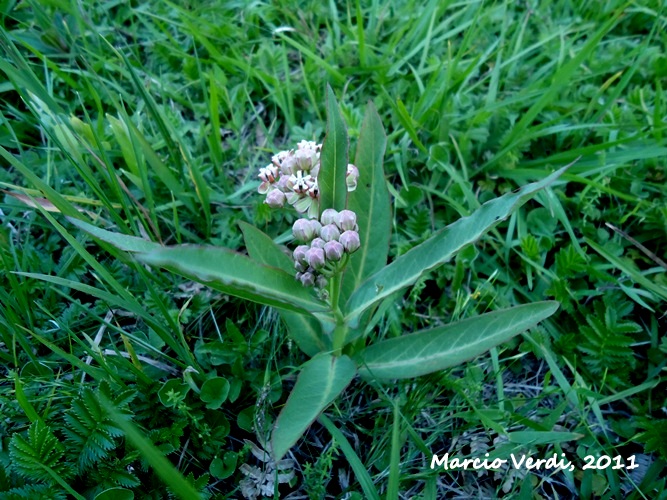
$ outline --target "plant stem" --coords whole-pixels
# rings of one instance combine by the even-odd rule
[[[339,303],[341,287],[341,273],[339,269],[338,271],[334,273],[331,279],[331,287],[330,291],[331,297],[331,306],[333,311],[336,316],[339,312],[340,314]]]
[[[332,310],[336,319],[336,326],[333,332],[333,346],[335,355],[340,355],[345,342],[345,338],[347,333],[347,326],[344,321],[344,317],[340,309],[339,304],[342,281],[342,273],[340,270],[331,277],[331,287],[330,289]]]

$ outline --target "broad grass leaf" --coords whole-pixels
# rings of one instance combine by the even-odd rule
[[[389,195],[384,175],[383,161],[387,140],[381,120],[373,104],[368,102],[358,142],[355,163],[359,171],[358,188],[349,194],[348,208],[356,213],[361,245],[360,249],[352,255],[346,271],[343,286],[343,297],[347,298],[365,278],[380,270],[386,265],[391,228],[391,212]]]
[[[297,441],[320,414],[347,386],[356,374],[356,365],[350,358],[344,355],[337,357],[327,354],[322,354],[305,363],[286,404],[279,416],[274,427],[272,435],[272,448],[275,461],[279,461]]]
[[[293,312],[285,310],[278,310],[286,325],[290,336],[304,353],[311,357],[320,352],[331,349],[330,343],[326,342],[320,322],[312,315]],[[251,258],[260,263],[281,269],[289,273],[295,273],[293,262],[271,238],[259,229],[242,221],[240,225],[243,234],[246,247]]]
[[[359,371],[361,375],[378,379],[399,379],[415,377],[438,371],[460,364],[481,354],[535,325],[555,312],[560,304],[553,301],[545,301],[493,312],[467,319],[454,323],[379,342],[368,347],[359,354]]]
[[[568,168],[564,167],[538,182],[529,184],[516,191],[490,201],[484,204],[470,216],[462,218],[437,232],[430,238],[398,258],[364,281],[349,299],[345,309],[348,319],[354,327],[360,314],[372,305],[398,290],[410,286],[424,273],[446,262],[464,247],[474,242],[508,216],[532,197],[534,193],[552,183]]]
[[[252,301],[257,303],[300,312],[325,312],[328,306],[313,296],[312,292],[296,282],[293,277],[283,270],[261,264],[241,254],[221,248],[202,246],[180,245],[178,246],[166,247],[143,254],[138,255],[139,260],[149,265],[161,267],[225,293]]]
[[[318,179],[320,194],[320,213],[326,208],[333,208],[339,211],[345,209],[347,197],[346,175],[348,160],[348,138],[346,126],[341,115],[335,96],[331,87],[327,86],[327,133],[323,145],[320,159],[321,163]]]

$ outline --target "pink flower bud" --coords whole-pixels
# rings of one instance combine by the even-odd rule
[[[316,238],[312,240],[311,245],[310,243],[311,248],[324,248],[324,247],[326,243],[324,240],[318,237],[316,237]]]
[[[316,279],[315,286],[320,289],[324,289],[327,287],[328,281],[324,275],[319,275]]]
[[[277,189],[273,189],[268,193],[266,197],[265,202],[267,204],[272,208],[282,208],[286,202],[286,198],[285,194],[281,191]]]
[[[317,270],[321,269],[326,264],[324,250],[320,248],[312,248],[307,251],[306,258],[311,267]]]
[[[322,212],[321,217],[320,217],[322,225],[327,225],[335,223],[338,213],[335,209],[328,208]]]
[[[297,271],[302,273],[308,270],[308,265],[306,262],[298,261],[294,261],[294,267]]]
[[[296,239],[302,242],[308,242],[313,239],[314,235],[313,227],[308,219],[299,219],[294,222],[293,228],[293,234]]]
[[[290,151],[283,159],[280,165],[280,169],[282,174],[288,176],[292,175],[296,172],[297,168],[296,169],[297,164],[296,160],[293,154]]]
[[[295,158],[298,168],[307,172],[310,171],[317,158],[314,150],[310,149],[300,149],[295,152]]]
[[[342,210],[338,215],[336,222],[339,228],[343,231],[349,231],[354,229],[357,223],[356,221],[357,219],[356,215],[353,211],[349,210]]]
[[[280,190],[284,192],[291,190],[291,186],[289,184],[289,176],[285,175],[282,175],[275,184],[276,187]]]
[[[306,245],[300,245],[294,250],[293,254],[293,258],[295,262],[305,263],[307,262],[306,258],[306,254],[309,249],[310,248]]]
[[[315,276],[310,272],[305,272],[299,278],[302,284],[306,287],[310,287],[314,285],[315,281]]]
[[[348,192],[356,190],[359,173],[357,167],[351,164],[348,164],[346,176],[346,183]]]
[[[333,261],[335,262],[339,261],[342,257],[344,253],[344,248],[342,244],[337,241],[333,240],[328,242],[324,245],[324,250],[327,260]]]
[[[318,237],[320,233],[322,228],[322,224],[320,224],[320,222],[315,219],[310,219],[309,221],[314,237]]]
[[[352,253],[357,250],[360,246],[360,241],[359,236],[357,232],[348,230],[341,235],[339,240],[340,242],[348,253]]]
[[[331,223],[332,224],[325,225],[322,229],[320,233],[320,237],[326,242],[334,240],[338,240],[340,236],[340,232],[335,224]]]

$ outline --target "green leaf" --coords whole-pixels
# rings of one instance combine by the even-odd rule
[[[297,344],[302,351],[311,357],[322,351],[328,350],[332,347],[326,342],[320,322],[310,314],[302,314],[284,310],[279,310],[280,314],[286,325],[290,336]],[[292,259],[284,253],[278,245],[267,235],[260,230],[249,224],[241,221],[240,225],[248,252],[251,258],[262,264],[278,268],[290,273],[294,273],[294,267]]]
[[[238,457],[238,453],[227,451],[222,458],[216,456],[212,461],[209,468],[211,475],[217,479],[224,479],[232,475],[236,468]]]
[[[510,443],[514,443],[524,445],[531,445],[554,444],[569,441],[578,440],[584,437],[583,434],[571,432],[547,431],[518,431],[506,434]]]
[[[272,435],[272,448],[275,461],[279,461],[304,433],[311,424],[330,403],[344,390],[354,377],[356,373],[355,363],[347,356],[335,357],[329,354],[322,354],[305,363],[286,404],[279,416],[274,427]]]
[[[164,382],[164,383],[158,392],[158,396],[162,404],[166,407],[174,407],[180,402],[184,400],[191,387],[179,379],[171,379]]]
[[[225,377],[215,377],[205,381],[202,386],[200,395],[200,399],[206,404],[206,408],[211,409],[218,409],[227,398],[230,390],[230,383]]]
[[[552,183],[568,168],[564,167],[542,180],[525,186],[519,190],[487,202],[471,215],[460,219],[439,231],[426,241],[412,249],[364,281],[349,299],[346,307],[347,319],[354,328],[360,314],[370,306],[398,290],[410,286],[424,273],[446,262],[465,246],[474,242],[504,219],[534,195],[534,193]]]
[[[52,434],[51,429],[40,420],[31,423],[26,440],[20,433],[14,433],[9,444],[9,455],[14,472],[20,476],[33,481],[40,481],[49,479],[53,473],[64,475],[68,474],[68,464],[63,460],[64,448],[58,439]]]
[[[119,487],[115,487],[106,490],[102,492],[95,497],[95,500],[134,500],[134,493],[130,490],[123,488]]]
[[[160,244],[137,237],[113,232],[101,229],[82,220],[71,217],[66,217],[69,222],[81,230],[100,240],[108,243],[121,250],[129,252],[134,252],[147,253],[162,247]]]
[[[415,377],[445,369],[462,363],[477,356],[506,341],[550,316],[557,310],[559,303],[552,301],[545,301],[488,313],[447,325],[379,342],[368,347],[359,354],[359,371],[361,375],[379,379],[398,379]]]
[[[632,280],[663,300],[667,300],[667,290],[665,287],[658,285],[650,280],[639,271],[632,268],[632,266],[628,265],[624,259],[613,255],[595,242],[589,238],[584,237],[584,241],[610,263],[623,273],[629,276]]]
[[[355,163],[359,171],[358,188],[349,195],[348,208],[356,213],[361,246],[352,256],[345,272],[343,296],[348,298],[364,279],[386,266],[391,228],[391,211],[389,195],[384,175],[383,161],[386,144],[386,137],[381,120],[373,104],[369,102],[367,107],[358,142]]]
[[[340,447],[348,463],[354,472],[366,498],[370,500],[380,500],[380,496],[375,487],[367,468],[363,463],[345,436],[325,414],[319,416],[319,421],[327,428],[336,444]]]
[[[243,234],[245,244],[249,254],[252,259],[263,264],[281,269],[288,273],[295,274],[294,262],[273,239],[259,229],[245,222],[241,221],[239,224]]]
[[[102,396],[101,401],[111,418],[123,432],[128,442],[140,452],[142,456],[151,466],[160,478],[173,492],[177,496],[182,499],[200,499],[202,497],[179,471],[149,439],[145,435],[145,431],[140,429],[134,424],[128,420],[126,415],[121,414],[116,408],[113,402],[103,397]]]
[[[320,194],[320,212],[328,208],[333,208],[339,211],[345,209],[347,197],[346,175],[348,162],[348,141],[347,130],[339,109],[335,96],[331,87],[327,86],[327,133],[323,144],[321,156],[321,164],[318,179]]]
[[[280,314],[286,325],[289,336],[294,340],[302,351],[311,357],[323,351],[331,350],[332,346],[328,338],[324,335],[322,325],[315,317],[311,315],[293,312],[284,310],[279,310]]]
[[[207,285],[222,292],[262,304],[300,312],[325,312],[328,308],[324,303],[315,298],[309,290],[299,285],[292,276],[279,269],[263,265],[243,255],[222,248],[201,246],[179,245],[160,249],[138,256],[139,260],[150,265],[162,267],[193,280]]]

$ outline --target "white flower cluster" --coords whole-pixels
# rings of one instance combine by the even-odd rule
[[[317,219],[319,210],[319,197],[318,176],[320,168],[320,156],[322,145],[314,142],[304,140],[298,143],[296,150],[282,151],[272,157],[272,164],[260,169],[259,177],[262,182],[257,190],[261,194],[266,194],[265,202],[272,208],[281,208],[287,203],[291,205],[300,213],[307,213],[309,218]],[[346,182],[348,192],[356,189],[359,173],[357,168],[350,163],[347,168]]]
[[[302,243],[293,253],[297,279],[306,287],[314,286],[322,291],[327,287],[329,277],[338,270],[339,263],[352,253],[360,247],[356,213],[347,209],[339,212],[333,209],[325,209],[319,221],[315,219],[298,219],[293,226],[293,236]]]

